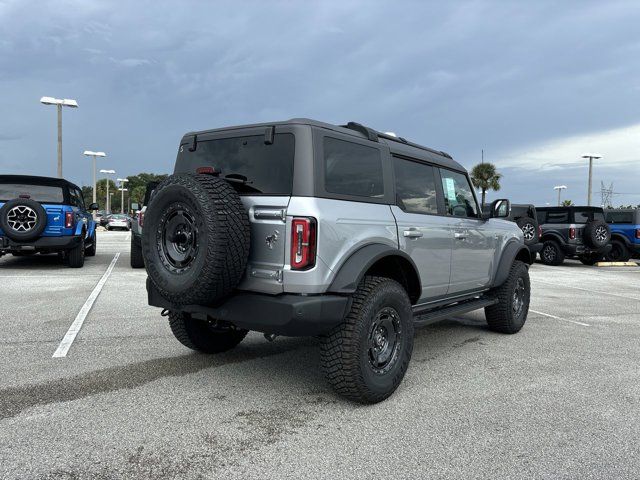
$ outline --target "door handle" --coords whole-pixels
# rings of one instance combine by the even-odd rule
[[[454,232],[454,238],[458,240],[463,240],[467,238],[467,233],[459,232]]]
[[[423,233],[420,231],[414,228],[409,228],[411,229],[405,230],[403,232],[404,237],[411,238],[418,238],[423,237]]]

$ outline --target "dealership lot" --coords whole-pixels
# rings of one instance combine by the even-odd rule
[[[532,300],[528,323],[518,336],[497,335],[486,329],[482,312],[471,313],[419,330],[409,371],[397,393],[382,404],[362,407],[335,397],[318,370],[319,356],[315,339],[278,338],[272,343],[253,333],[235,351],[215,357],[192,353],[175,340],[159,310],[146,306],[145,271],[130,269],[128,232],[99,232],[97,255],[80,270],[63,267],[55,256],[0,259],[0,316],[3,334],[0,349],[0,478],[371,478],[459,477],[490,478],[560,477],[573,478],[635,478],[640,467],[640,268],[596,268],[569,261],[563,267],[532,266]],[[64,357],[53,357],[72,324],[117,255],[112,271]]]

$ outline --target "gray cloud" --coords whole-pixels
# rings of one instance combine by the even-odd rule
[[[469,166],[478,161],[482,147],[493,162],[528,145],[640,123],[640,33],[640,11],[634,2],[410,2],[329,1],[325,2],[152,2],[112,3],[100,1],[34,2],[0,2],[0,83],[10,115],[0,117],[0,132],[17,126],[34,137],[31,142],[5,142],[4,158],[19,158],[22,171],[55,173],[55,111],[37,104],[41,95],[78,98],[80,109],[64,112],[65,171],[74,181],[89,183],[91,171],[81,153],[85,148],[106,150],[110,156],[104,162],[121,174],[170,170],[179,137],[187,130],[308,115],[329,122],[359,121],[447,151]],[[525,185],[531,185],[531,201],[543,201],[545,173],[511,168],[505,171],[505,194],[519,194]],[[621,170],[620,187],[634,188]],[[554,170],[554,176],[571,175],[573,169]],[[9,168],[0,160],[1,171]]]

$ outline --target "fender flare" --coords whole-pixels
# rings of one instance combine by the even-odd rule
[[[515,241],[511,241],[504,248],[497,268],[494,277],[492,284],[492,287],[496,287],[502,285],[506,280],[509,274],[512,264],[518,255],[526,255],[530,260],[530,251],[525,245]]]
[[[409,255],[397,248],[382,244],[369,244],[356,251],[342,264],[329,287],[328,291],[334,293],[350,294],[355,292],[358,285],[366,273],[373,264],[384,257],[393,256],[400,257],[408,261],[411,265],[416,273],[419,283],[420,279],[416,265]]]
[[[545,241],[552,240],[558,242],[562,246],[565,242],[561,235],[555,232],[549,232],[547,233],[543,233],[542,237],[540,240],[541,243],[544,243]]]
[[[619,240],[623,242],[627,247],[631,247],[631,242],[627,236],[619,232],[612,232],[611,235],[611,241],[615,240]]]

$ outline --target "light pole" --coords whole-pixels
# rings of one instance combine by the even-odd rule
[[[109,214],[110,212],[110,206],[109,185],[109,179],[108,175],[112,175],[116,173],[115,170],[109,170],[101,169],[99,173],[103,173],[107,175],[106,180],[106,199],[105,214]]]
[[[40,102],[46,105],[57,105],[57,118],[58,140],[58,158],[57,173],[59,178],[63,178],[62,161],[62,107],[64,106],[72,108],[77,108],[78,106],[77,101],[72,99],[58,99],[51,97],[41,97]]]
[[[561,191],[568,188],[564,185],[558,185],[553,188],[558,191],[558,206],[561,206]]]
[[[593,160],[602,158],[602,156],[597,154],[591,154],[587,153],[582,155],[582,158],[589,159],[589,165],[588,188],[588,192],[587,205],[589,206],[591,205],[592,191],[592,176]]]
[[[96,195],[96,157],[106,157],[106,154],[103,152],[97,152],[85,150],[83,154],[86,156],[90,156],[93,157],[93,203],[96,203],[97,200]]]
[[[124,189],[124,185],[127,181],[128,183],[128,179],[118,178],[117,180],[120,184],[120,190],[122,191],[121,208],[121,213],[124,214],[124,191],[126,191],[125,187]]]
[[[129,190],[123,187],[122,187],[118,189],[122,192],[122,196],[121,203],[122,201],[121,213],[124,214],[125,214],[124,194],[124,192],[128,191]],[[127,208],[127,212],[128,214],[128,210]]]

